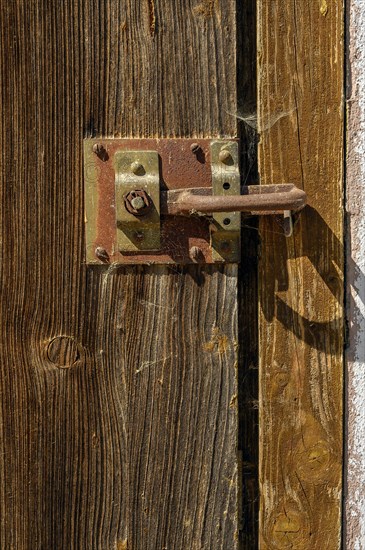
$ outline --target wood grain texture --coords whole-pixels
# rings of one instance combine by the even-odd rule
[[[188,270],[87,268],[83,263],[83,214],[82,139],[89,136],[236,136],[236,78],[236,17],[234,0],[172,2],[168,0],[9,0],[0,9],[1,293],[0,406],[0,547],[5,550],[110,549],[235,549],[237,544],[236,484],[237,468],[237,411],[236,400],[237,340],[236,267],[194,268]]]
[[[304,188],[308,195],[309,205],[303,214],[292,238],[285,240],[275,222],[264,221],[261,226],[260,305],[260,424],[261,548],[331,549],[340,548],[341,512],[343,296],[342,192],[343,124],[343,4],[339,1],[269,3],[259,0],[258,72],[260,149],[259,166],[262,183],[292,182]]]
[[[237,358],[237,265],[223,269],[194,269],[172,273],[165,268],[154,270],[146,282],[146,274],[139,277],[134,276],[127,308],[136,310],[134,316],[124,317],[123,328],[129,345],[124,351],[125,359],[130,364],[128,380],[129,410],[129,532],[132,536],[132,548],[145,549],[165,548],[222,549],[237,547],[237,393],[236,380]]]

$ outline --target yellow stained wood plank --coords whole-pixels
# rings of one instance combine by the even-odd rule
[[[262,184],[292,182],[307,190],[309,204],[296,227],[293,238],[285,239],[275,222],[266,220],[261,223],[260,302],[260,531],[261,549],[282,548],[333,550],[340,547],[341,504],[343,337],[343,169],[343,4],[341,0],[304,2],[269,2],[258,0],[258,113],[260,137],[259,167]]]

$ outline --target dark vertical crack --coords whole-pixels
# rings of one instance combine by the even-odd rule
[[[258,548],[259,489],[258,476],[259,447],[258,406],[259,379],[258,374],[258,223],[256,218],[246,218],[242,217],[242,248],[239,275],[239,341],[240,345],[238,382],[239,386],[239,430],[238,443],[241,479],[241,515],[240,546],[241,550],[254,550]],[[256,130],[247,120],[255,120],[257,115],[256,74],[256,0],[247,0],[243,3],[237,2],[237,118],[239,122],[239,133],[241,148],[241,166],[242,182],[247,185],[259,182],[257,153],[258,137]]]

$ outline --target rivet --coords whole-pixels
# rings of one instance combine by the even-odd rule
[[[134,161],[131,165],[131,169],[134,174],[139,175],[143,175],[145,172],[144,167],[140,162],[136,161]]]
[[[220,162],[227,164],[233,161],[231,153],[227,150],[226,149],[222,149],[219,154],[219,158]]]

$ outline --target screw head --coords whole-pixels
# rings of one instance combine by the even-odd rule
[[[108,252],[102,247],[97,247],[95,250],[95,254],[98,259],[104,263],[109,263],[110,259]]]
[[[145,174],[145,170],[143,165],[139,162],[138,161],[134,161],[131,165],[131,171],[136,175],[143,175]]]
[[[95,154],[103,161],[107,161],[109,158],[109,156],[105,148],[102,144],[98,143],[95,143],[92,149]]]
[[[233,159],[231,153],[226,149],[222,149],[219,154],[219,158],[220,162],[225,163],[223,164],[228,164],[232,163]]]
[[[190,147],[191,151],[193,154],[197,154],[200,150],[201,148],[199,144],[197,143],[192,143]]]

